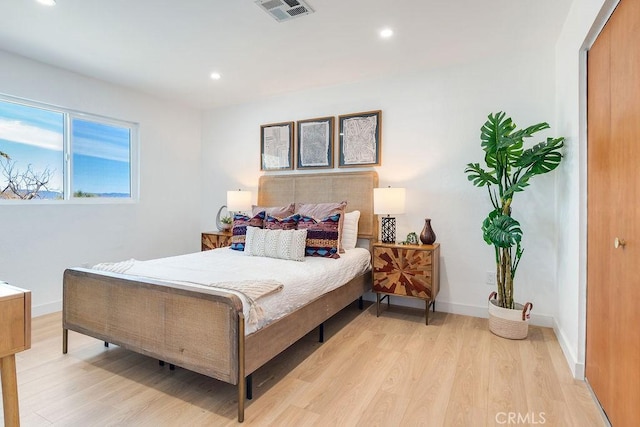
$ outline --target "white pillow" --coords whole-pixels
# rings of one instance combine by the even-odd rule
[[[342,235],[342,246],[345,250],[348,249],[354,249],[357,243],[358,229],[358,224],[360,215],[360,211],[354,210],[356,211],[349,212],[345,214]]]
[[[248,255],[253,256],[259,256],[298,261],[304,261],[307,230],[274,230],[248,226],[246,231],[245,246],[244,252]]]

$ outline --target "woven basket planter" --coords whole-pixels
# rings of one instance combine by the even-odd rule
[[[527,337],[530,312],[533,305],[529,302],[523,305],[516,303],[514,309],[501,308],[498,304],[496,298],[497,294],[494,291],[489,297],[489,302],[488,306],[489,312],[489,328],[492,333],[503,338],[514,339],[523,339]]]

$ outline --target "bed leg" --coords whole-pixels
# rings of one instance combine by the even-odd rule
[[[162,360],[157,361],[159,362],[159,366],[163,367],[165,364],[166,363]]]
[[[324,323],[321,323],[319,326],[319,341],[320,343],[324,343]]]
[[[428,316],[430,305],[430,304],[429,300],[426,300],[425,313],[425,325],[428,325]]]
[[[62,350],[63,354],[67,354],[68,350],[68,329],[64,328],[63,327],[62,344]]]
[[[108,348],[109,347],[109,343],[105,341],[104,343],[104,347]]]
[[[363,298],[361,295],[358,300],[358,308],[359,310],[363,310]]]
[[[253,397],[252,392],[252,385],[253,383],[252,378],[252,374],[249,374],[246,378],[246,397],[248,400],[252,400]]]
[[[176,370],[175,369],[175,365],[173,364],[169,364],[169,369],[172,371]]]
[[[242,423],[244,420],[244,414],[246,390],[245,389],[246,385],[245,376],[245,331],[244,316],[241,311],[238,316],[238,374],[238,422]]]

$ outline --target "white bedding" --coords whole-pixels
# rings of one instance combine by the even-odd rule
[[[371,268],[369,251],[362,248],[349,249],[337,259],[314,257],[308,257],[302,262],[262,257],[248,256],[242,252],[223,247],[218,249],[172,257],[143,261],[131,260],[120,264],[123,274],[152,278],[199,288],[216,287],[201,284],[247,281],[275,281],[284,285],[282,290],[263,297],[256,301],[263,315],[256,322],[247,322],[245,329],[247,335],[288,314],[315,298],[340,286]],[[224,289],[239,296],[243,303],[243,310],[246,320],[250,317],[248,301],[242,293]]]

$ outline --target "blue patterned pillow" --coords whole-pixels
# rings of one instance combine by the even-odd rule
[[[231,249],[240,251],[244,251],[247,226],[262,228],[265,217],[265,212],[263,211],[252,217],[241,214],[235,214],[233,220],[231,243]]]
[[[295,214],[284,218],[279,218],[275,216],[267,215],[266,219],[264,222],[264,229],[270,229],[293,230],[297,229],[297,226],[300,218],[300,214]]]
[[[321,220],[317,220],[312,217],[302,215],[298,223],[298,229],[307,229],[306,247],[305,252],[307,256],[313,256],[335,258],[339,258],[338,248],[339,242],[339,227],[341,214],[337,213],[329,216]]]

